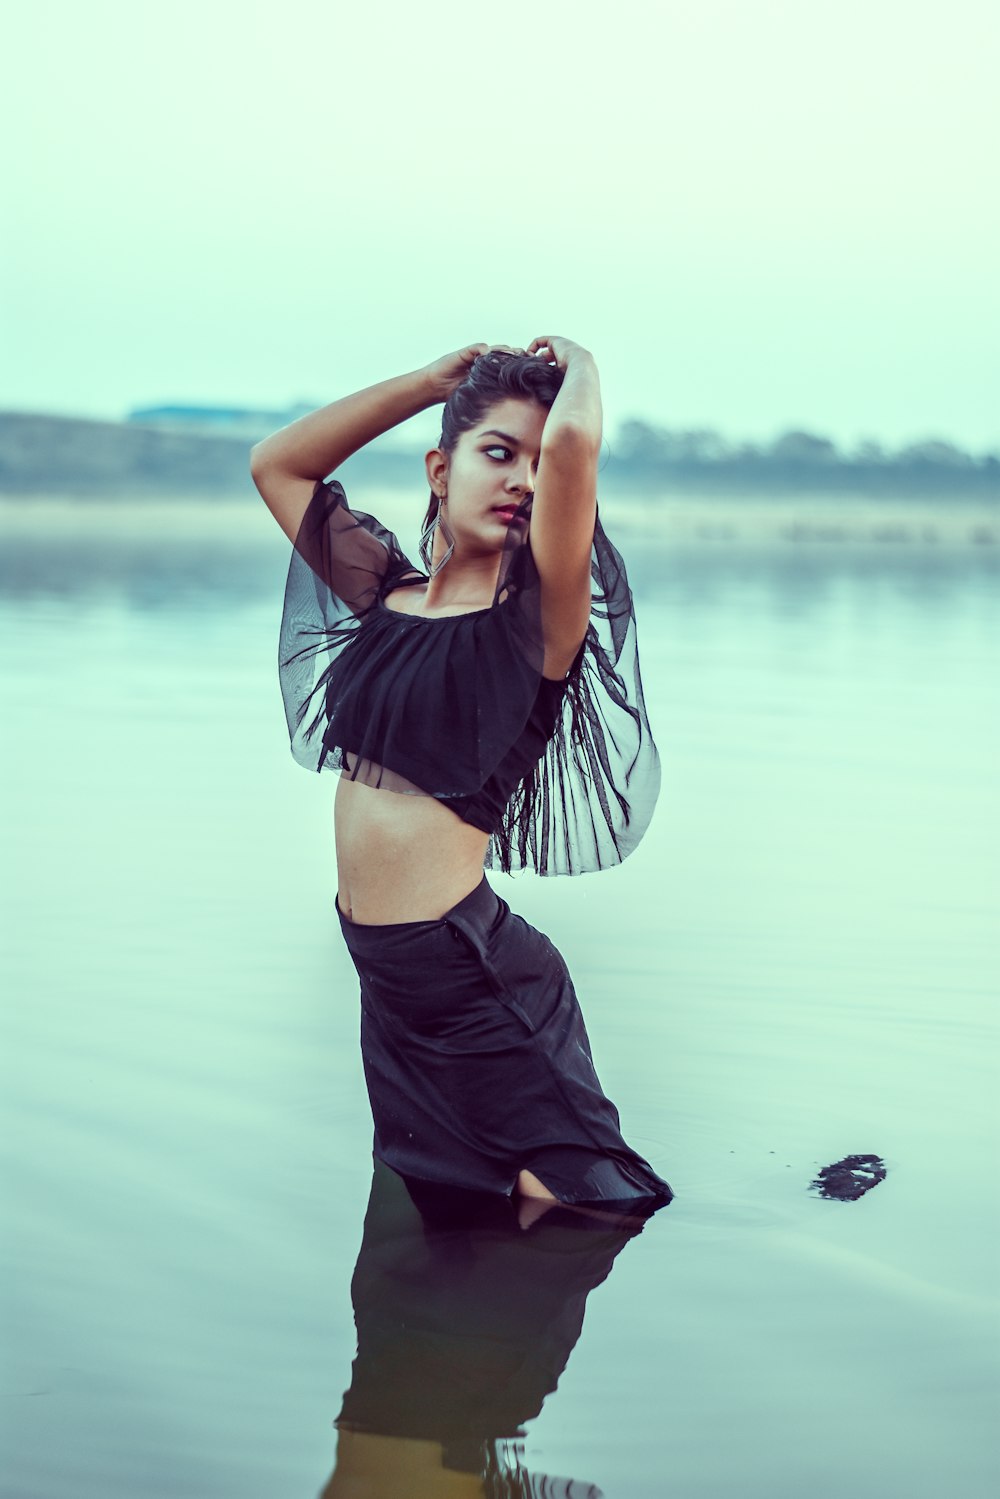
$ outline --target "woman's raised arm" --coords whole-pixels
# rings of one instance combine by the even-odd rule
[[[416,371],[397,376],[347,396],[303,416],[254,445],[250,453],[250,472],[258,491],[290,540],[294,541],[317,481],[327,476],[367,443],[428,407],[446,401],[454,388],[464,379],[474,359],[488,347],[483,343],[453,352]]]
[[[602,408],[597,365],[589,352],[566,338],[546,337],[533,339],[527,352],[559,366],[565,378],[545,421],[531,517],[531,548],[542,586],[542,603],[546,643],[553,656],[564,655],[567,662],[572,661],[588,627],[591,609],[591,555],[596,517],[597,470],[602,436]]]

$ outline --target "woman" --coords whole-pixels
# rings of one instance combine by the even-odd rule
[[[525,352],[474,345],[312,412],[258,444],[250,455],[253,481],[294,546],[285,594],[278,665],[294,755],[307,768],[340,771],[335,807],[339,921],[361,981],[362,1051],[375,1125],[374,1155],[406,1178],[571,1204],[668,1202],[671,1188],[622,1139],[617,1112],[600,1088],[568,969],[549,939],[514,914],[487,882],[483,867],[574,874],[619,862],[635,845],[649,821],[659,784],[658,762],[643,704],[630,594],[624,568],[597,518],[596,475],[601,436],[600,384],[592,356],[565,338],[536,338]],[[444,401],[441,440],[425,459],[432,496],[420,547],[426,573],[415,568],[377,519],[349,508],[342,485],[323,478],[370,440],[427,407]]]

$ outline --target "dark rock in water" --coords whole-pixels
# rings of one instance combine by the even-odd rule
[[[855,1201],[885,1179],[887,1172],[883,1160],[875,1154],[855,1154],[822,1168],[810,1187],[824,1198],[843,1201]]]

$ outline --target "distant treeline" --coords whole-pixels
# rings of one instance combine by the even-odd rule
[[[890,451],[876,441],[864,441],[848,454],[840,451],[830,439],[804,430],[789,430],[768,444],[732,443],[713,428],[673,430],[633,419],[624,423],[611,447],[611,463],[621,476],[656,485],[689,489],[700,486],[732,490],[854,490],[883,494],[955,493],[1000,496],[1000,456],[993,453],[974,455],[943,439],[929,439]]]
[[[660,492],[796,493],[828,492],[949,498],[953,496],[1000,500],[1000,458],[991,452],[977,457],[944,440],[928,440],[891,452],[872,441],[845,455],[829,439],[804,431],[788,431],[768,445],[732,444],[712,429],[673,430],[628,420],[610,442],[602,467],[602,484]],[[153,495],[239,495],[254,492],[248,469],[251,443],[276,428],[270,423],[257,432],[250,423],[237,432],[218,420],[199,425],[187,407],[184,422],[154,419],[108,422],[25,413],[0,413],[0,493],[105,497]],[[351,458],[345,470],[386,486],[422,483],[422,452],[400,449],[382,440]]]

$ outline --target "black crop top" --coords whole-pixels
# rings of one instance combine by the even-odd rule
[[[592,612],[586,636],[565,680],[544,678],[540,583],[530,546],[530,524],[509,526],[492,606],[465,614],[435,617],[401,613],[384,602],[395,588],[429,581],[403,554],[395,536],[369,515],[349,509],[341,484],[318,481],[297,535],[286,584],[279,650],[279,674],[293,754],[300,764],[315,771],[331,768],[385,791],[434,796],[491,838],[484,867],[572,875],[608,867],[632,852],[648,825],[659,789],[659,762],[643,702],[632,598],[621,558],[596,520],[592,557]],[[530,520],[531,497],[520,508]]]

